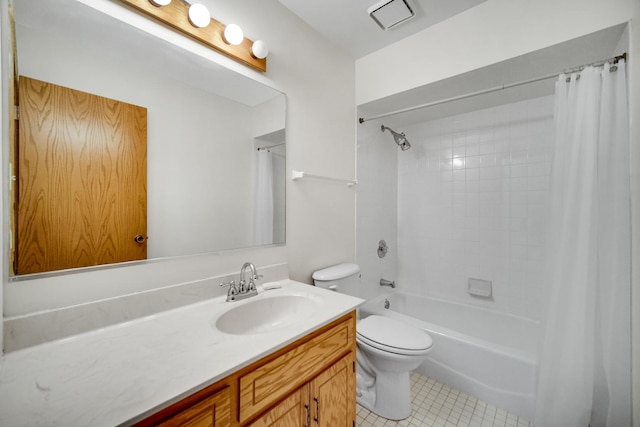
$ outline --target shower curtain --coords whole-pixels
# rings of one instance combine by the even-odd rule
[[[272,153],[265,149],[256,150],[254,181],[254,245],[267,245],[273,243],[273,226],[274,214],[273,191],[273,176]]]
[[[545,271],[548,301],[538,362],[535,425],[539,427],[572,427],[631,426],[630,341],[630,214],[629,129],[627,103],[627,86],[624,61],[620,61],[617,71],[611,72],[607,63],[604,67],[588,67],[579,73],[581,77],[561,75],[556,85],[555,128],[555,151],[552,166]]]

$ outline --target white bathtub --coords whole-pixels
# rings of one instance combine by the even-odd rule
[[[404,321],[425,330],[433,339],[433,348],[428,358],[416,371],[484,401],[530,420],[533,418],[535,389],[536,353],[538,322],[512,315],[497,313],[486,309],[405,292],[396,292],[368,301],[360,307],[361,318],[373,314],[383,315]],[[390,308],[385,310],[385,300],[389,300]]]

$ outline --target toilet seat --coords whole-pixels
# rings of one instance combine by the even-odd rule
[[[359,321],[356,328],[356,339],[363,344],[385,351],[392,353],[404,355],[422,355],[426,354],[430,351],[433,344],[431,337],[426,333],[418,328],[391,318],[377,315],[372,315]]]

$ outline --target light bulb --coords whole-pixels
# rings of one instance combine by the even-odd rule
[[[149,1],[152,5],[160,7],[162,6],[166,6],[170,4],[172,0],[149,0]]]
[[[238,25],[234,24],[228,24],[225,28],[223,35],[224,39],[228,44],[233,45],[238,45],[242,43],[244,36],[242,29]]]
[[[268,46],[264,41],[260,40],[255,40],[252,45],[251,50],[253,56],[258,59],[262,59],[266,58],[269,52],[269,50]]]
[[[209,25],[211,18],[210,13],[206,6],[200,3],[197,3],[190,6],[188,14],[189,19],[192,25],[199,28],[203,28]]]

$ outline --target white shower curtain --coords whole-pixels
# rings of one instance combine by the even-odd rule
[[[539,427],[614,427],[631,426],[630,343],[630,301],[629,132],[625,64],[622,60],[618,65],[618,71],[610,72],[608,67],[588,67],[580,72],[580,78],[561,75],[556,85],[555,138],[556,147],[552,167],[545,270],[548,304],[543,321],[544,325],[538,364],[535,425]]]
[[[254,181],[254,195],[255,199],[254,204],[255,209],[254,216],[255,220],[254,227],[254,241],[255,245],[265,245],[273,243],[273,224],[274,214],[273,191],[273,177],[272,154],[267,149],[256,150]]]

